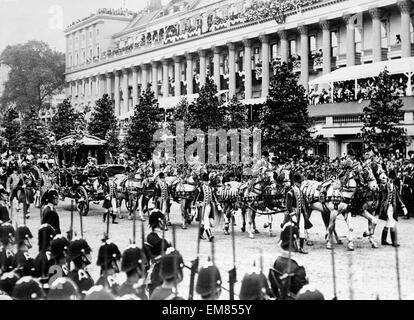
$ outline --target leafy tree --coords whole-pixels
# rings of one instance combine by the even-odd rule
[[[1,99],[1,103],[4,110],[10,104],[17,105],[18,111],[29,112],[35,106],[37,111],[41,109],[48,100],[54,95],[62,91],[65,83],[65,57],[63,53],[52,51],[48,44],[40,41],[33,40],[23,44],[19,44],[7,47],[2,53],[0,57],[1,62],[10,67],[9,77],[5,84],[5,88]]]
[[[363,125],[362,131],[360,135],[364,144],[368,146],[376,147],[381,154],[385,156],[391,151],[401,147],[406,144],[407,138],[405,129],[397,126],[404,115],[403,106],[403,102],[396,92],[391,77],[386,69],[375,79],[373,87],[376,88],[371,98],[370,104],[363,109],[363,114],[361,118]]]
[[[305,96],[305,90],[303,86],[298,84],[297,77],[292,71],[292,63],[289,61],[288,63],[278,64],[271,81],[269,95],[262,111],[260,124],[262,131],[262,143],[263,149],[275,152],[277,154],[288,156],[298,155],[311,146],[313,141],[310,130],[311,122],[309,118],[307,106],[307,100]]]
[[[50,126],[50,130],[54,133],[56,141],[60,139],[73,133],[76,129],[78,127],[81,116],[80,114],[76,112],[74,108],[71,104],[69,99],[65,99],[62,103],[58,104],[56,113],[52,119]]]
[[[2,136],[7,142],[11,151],[15,152],[20,151],[19,142],[20,124],[19,115],[16,110],[17,109],[10,107],[12,108],[8,108],[1,122],[1,126],[3,130]]]
[[[238,100],[236,96],[233,97],[225,108],[224,111],[224,127],[226,130],[233,129],[240,129],[248,127],[247,116],[247,111],[245,106]]]
[[[31,149],[33,154],[44,153],[47,149],[47,145],[48,141],[47,137],[46,128],[40,120],[38,111],[33,106],[29,112],[24,115],[20,132],[19,137],[20,144],[20,148],[23,150]]]
[[[163,114],[159,107],[158,101],[155,98],[154,94],[149,85],[148,87],[139,98],[139,101],[134,110],[134,114],[131,118],[130,126],[129,126],[126,137],[124,141],[124,146],[129,156],[135,157],[139,160],[144,161],[150,160],[156,144],[153,140],[154,133],[160,128],[160,124],[163,119]]]
[[[108,143],[108,151],[115,155],[119,152],[119,142],[118,138],[119,130],[117,119],[115,115],[114,109],[112,104],[112,100],[109,98],[108,94],[104,94],[102,98],[96,101],[96,105],[94,109],[89,123],[88,124],[88,133],[99,138],[106,140]]]

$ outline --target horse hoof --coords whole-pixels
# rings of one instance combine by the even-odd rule
[[[337,243],[338,245],[342,245],[343,243],[343,241],[339,239],[338,238]]]
[[[263,226],[265,229],[269,227],[269,224],[267,223],[266,222]]]
[[[247,230],[246,229],[245,227],[242,227],[241,230],[243,233]]]
[[[377,243],[374,241],[371,242],[372,248],[374,248],[374,249],[379,247]]]
[[[255,234],[259,234],[260,233],[256,228],[254,231]]]
[[[224,233],[224,235],[230,235],[230,232],[227,230],[225,230]]]
[[[250,233],[249,236],[250,239],[255,239],[255,238],[254,234]]]
[[[370,234],[370,233],[366,231],[363,232],[363,237],[365,238],[371,235]]]
[[[306,242],[307,246],[313,246],[314,245],[313,241],[309,240]]]
[[[332,246],[330,242],[327,242],[326,247],[329,251],[330,250],[332,249]]]
[[[348,245],[348,251],[354,251],[354,246],[352,242],[351,241]]]

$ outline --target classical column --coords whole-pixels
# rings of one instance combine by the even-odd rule
[[[411,56],[411,50],[410,27],[410,16],[411,2],[406,0],[407,1],[400,1],[397,3],[401,13],[401,52],[402,58],[409,57]]]
[[[100,74],[98,78],[99,79],[98,94],[98,98],[102,98],[103,94],[104,96],[105,90],[105,75],[101,74]]]
[[[329,156],[331,160],[341,156],[340,152],[340,148],[339,141],[335,138],[328,138],[329,154]]]
[[[300,33],[301,43],[301,73],[300,80],[301,84],[305,87],[306,92],[308,92],[309,74],[309,47],[308,28],[306,25],[302,25],[298,27],[298,29]]]
[[[114,105],[115,115],[119,116],[121,114],[120,105],[120,75],[119,71],[115,71],[114,74],[115,74],[114,85],[114,100],[115,104]]]
[[[280,39],[280,50],[281,62],[286,62],[288,61],[289,51],[287,35],[287,31],[285,30],[278,30],[277,33]]]
[[[141,92],[147,91],[146,90],[148,85],[148,69],[146,64],[142,64],[144,65],[141,65]]]
[[[219,47],[213,46],[212,49],[214,55],[213,58],[214,72],[213,70],[214,76],[214,82],[217,86],[218,91],[222,90],[221,89],[220,82],[221,84],[220,77],[220,55],[221,51]]]
[[[175,84],[174,91],[174,95],[177,97],[181,95],[181,64],[180,66],[181,61],[180,57],[176,56],[173,57],[174,63],[174,79]]]
[[[382,59],[381,37],[381,22],[380,20],[382,12],[379,8],[373,8],[369,10],[369,13],[372,19],[372,46],[373,62],[380,62]]]
[[[251,59],[252,55],[251,44],[251,40],[249,39],[243,39],[244,49],[244,60],[245,80],[245,99],[251,99],[252,97],[252,80]]]
[[[354,25],[355,17],[351,15],[347,15],[343,17],[343,18],[346,24],[347,33],[346,34],[346,48],[347,66],[354,66],[355,64],[355,27]]]
[[[106,92],[109,96],[109,98],[112,98],[112,73],[107,73],[105,74],[106,80]]]
[[[261,96],[262,98],[266,98],[268,94],[269,90],[270,78],[270,57],[269,40],[269,36],[263,34],[259,36],[262,45],[261,49],[262,53],[262,91]]]
[[[192,54],[187,52],[185,56],[186,56],[186,65],[187,63],[186,72],[187,90],[187,94],[190,95],[194,93],[193,82],[193,56]]]
[[[163,98],[167,98],[169,95],[169,83],[168,70],[168,66],[169,64],[167,59],[163,59],[165,60],[162,60],[163,72],[162,88],[162,92]]]
[[[122,70],[123,78],[122,86],[123,98],[123,106],[121,112],[121,114],[127,113],[129,110],[129,99],[128,80],[128,68],[127,70],[126,68]]]
[[[152,70],[152,90],[153,88],[155,98],[158,99],[159,94],[158,87],[158,62],[153,61],[151,62]]]
[[[232,99],[236,94],[236,71],[235,58],[236,54],[235,49],[235,44],[233,43],[229,43],[227,44],[229,52],[228,61],[228,65],[229,71],[228,69],[229,75],[229,98]]]
[[[323,74],[327,74],[331,72],[331,39],[330,28],[330,24],[328,20],[323,20],[319,22],[322,30],[322,50],[323,58],[322,56],[323,62]]]
[[[133,105],[133,109],[137,105],[139,100],[138,97],[138,67],[134,66],[132,69],[132,93]]]
[[[200,64],[200,71],[199,75],[200,83],[200,87],[204,86],[206,82],[206,51],[204,50],[199,50]]]

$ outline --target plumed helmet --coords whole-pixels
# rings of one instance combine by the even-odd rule
[[[158,176],[160,180],[161,179],[164,179],[165,177],[165,176],[164,172],[160,172]]]
[[[301,288],[301,289],[297,295],[296,298],[296,300],[325,300],[323,294],[313,286],[308,284]]]
[[[53,189],[46,191],[42,197],[41,201],[42,205],[45,205],[49,202],[53,202],[52,201],[59,198],[59,195],[57,190]]]
[[[296,173],[293,175],[293,179],[294,183],[302,183],[303,179],[302,175],[300,173]]]
[[[16,231],[16,234],[15,241],[18,245],[22,243],[26,240],[32,239],[33,237],[33,236],[30,230],[27,226],[19,226]]]
[[[2,274],[2,275],[0,279],[0,291],[2,291],[8,295],[11,296],[15,285],[18,280],[19,280],[19,275],[14,272],[9,272]]]
[[[102,285],[98,285],[90,288],[87,292],[84,300],[95,300],[99,301],[106,300],[116,300],[114,296],[106,289]]]
[[[159,210],[155,210],[150,214],[149,221],[149,225],[151,228],[155,228],[156,227],[163,221],[164,221],[164,214]]]
[[[72,240],[69,245],[68,254],[68,260],[71,261],[75,260],[76,258],[90,254],[92,250],[91,249],[86,240],[82,239],[83,238],[79,238]]]
[[[11,223],[2,223],[0,227],[0,241],[5,244],[8,244],[13,243],[15,235],[15,230]]]
[[[39,251],[45,250],[45,249],[49,247],[56,233],[55,229],[49,224],[42,224],[38,232],[38,239]]]
[[[121,253],[117,245],[111,241],[109,240],[108,240],[103,243],[99,249],[98,253],[97,264],[99,266],[103,266],[113,262],[115,262],[121,259]]]
[[[44,292],[41,287],[40,283],[32,277],[26,276],[19,279],[16,283],[12,293],[12,297],[17,300],[42,300],[45,296]]]
[[[68,239],[63,236],[59,234],[55,236],[51,243],[51,253],[54,259],[57,260],[65,256],[65,253],[67,253],[69,248],[70,243]]]
[[[240,293],[240,300],[261,300],[264,295],[266,294],[268,286],[267,284],[267,280],[263,273],[261,273],[259,269],[255,268],[248,273],[246,273],[242,281]]]
[[[55,280],[51,285],[48,292],[47,296],[47,300],[80,300],[81,298],[78,287],[74,281],[67,277],[60,277]]]
[[[144,255],[142,251],[138,246],[134,245],[130,245],[122,254],[121,269],[124,272],[128,272],[137,268],[141,271],[142,271],[142,267],[144,256]]]
[[[218,269],[215,265],[210,265],[200,269],[197,281],[196,288],[196,292],[203,297],[208,296],[214,293],[217,288],[221,287],[222,282],[220,273]]]
[[[167,280],[169,279],[176,278],[178,274],[180,274],[182,278],[182,271],[184,267],[184,263],[182,255],[177,251],[173,248],[169,248],[166,253],[161,259],[160,264],[160,275],[163,280]]]
[[[292,247],[292,251],[295,247],[296,243],[295,238],[296,240],[299,236],[299,232],[298,227],[294,224],[290,222],[288,222],[283,226],[280,238],[280,242],[279,243],[283,250],[289,250],[289,244],[291,243]]]

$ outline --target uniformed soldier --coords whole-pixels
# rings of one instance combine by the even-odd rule
[[[184,263],[182,255],[178,251],[171,247],[167,251],[165,255],[161,257],[160,264],[160,276],[163,281],[161,285],[154,289],[154,290],[150,297],[150,300],[183,300],[185,299],[179,296],[177,290],[178,284],[182,282],[183,278],[183,273]]]
[[[105,199],[103,203],[103,207],[105,210],[103,217],[103,221],[105,224],[107,218],[109,219],[108,215],[110,214],[112,218],[112,224],[118,224],[118,222],[116,222],[116,218],[115,209],[118,209],[120,216],[120,211],[121,209],[118,203],[118,193],[116,181],[114,176],[110,176],[109,178],[108,176],[108,180],[104,185],[104,193]]]
[[[309,285],[306,285],[301,289],[296,297],[296,300],[325,300],[323,294],[313,286],[308,284]]]
[[[113,295],[117,295],[119,290],[119,284],[117,278],[119,271],[118,263],[121,259],[121,253],[116,244],[109,240],[106,240],[99,249],[98,253],[97,266],[101,267],[101,277],[97,280],[96,285],[101,285],[108,289]]]
[[[12,271],[14,268],[15,256],[13,247],[15,239],[15,230],[13,226],[9,223],[3,223],[0,227],[0,240],[1,244],[0,253],[0,272],[4,273]]]
[[[242,281],[241,288],[239,296],[240,300],[269,300],[269,286],[265,275],[261,272],[259,268],[256,267],[249,271],[251,272],[246,273]]]
[[[220,273],[218,268],[210,262],[199,270],[196,286],[196,292],[201,296],[202,300],[219,300],[221,293],[221,288],[222,282]]]
[[[55,230],[51,225],[47,224],[43,224],[40,228],[38,232],[38,240],[39,252],[34,261],[35,267],[35,277],[40,278],[40,282],[43,289],[47,291],[49,287],[49,270],[51,266],[55,263],[51,253],[51,243],[55,235]]]
[[[55,230],[55,234],[61,234],[60,225],[60,221],[59,216],[57,212],[56,207],[58,204],[59,199],[59,195],[57,191],[57,190],[52,189],[54,190],[48,190],[43,196],[41,202],[44,207],[42,214],[42,224],[48,224],[52,226]]]
[[[81,298],[77,285],[70,279],[66,277],[60,277],[55,280],[50,286],[49,291],[47,295],[47,300],[80,300]]]
[[[15,256],[15,260],[14,264],[16,269],[16,273],[18,273],[20,277],[27,276],[35,276],[35,270],[34,259],[30,256],[29,251],[32,247],[30,240],[34,237],[31,232],[27,226],[19,226],[16,231],[16,240],[15,242],[17,247],[17,251]]]
[[[169,212],[170,192],[169,187],[166,181],[164,172],[161,172],[158,176],[157,182],[155,188],[155,194],[154,196],[156,200],[156,208],[160,210],[165,216],[166,220],[166,225],[167,227],[172,225],[170,221]]]
[[[11,222],[10,219],[9,211],[7,207],[8,198],[8,194],[5,189],[1,188],[1,185],[0,187],[0,224],[6,222]]]
[[[61,277],[68,277],[69,269],[67,261],[67,257],[70,241],[60,234],[55,236],[51,243],[51,255],[53,259],[54,263],[49,269],[48,274],[49,282],[49,288],[55,280]]]
[[[135,245],[130,245],[122,254],[121,270],[126,273],[127,280],[121,285],[118,291],[118,296],[121,297],[132,294],[139,298],[141,300],[149,300],[145,293],[145,290],[143,284],[145,276],[145,255],[139,247]]]
[[[12,271],[12,272],[5,273],[1,275],[0,280],[0,291],[7,295],[11,297],[12,295],[13,290],[16,283],[20,278],[18,274]]]
[[[13,290],[12,297],[16,300],[42,300],[45,298],[45,294],[40,284],[37,280],[30,276],[26,276],[18,280],[15,285]]]
[[[19,184],[21,180],[21,176],[18,172],[18,167],[13,165],[13,166],[9,167],[12,172],[12,173],[8,178],[6,182],[6,190],[8,193],[10,197],[10,204],[14,199],[18,199],[18,195],[17,193]],[[16,209],[19,210],[19,208]]]
[[[68,252],[68,261],[73,262],[74,268],[68,273],[68,277],[75,282],[79,289],[79,290],[83,297],[89,289],[94,286],[94,281],[86,269],[86,268],[91,262],[91,249],[86,240],[80,238],[76,238],[70,242]]]

